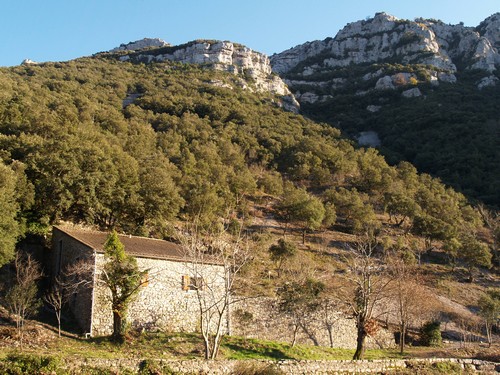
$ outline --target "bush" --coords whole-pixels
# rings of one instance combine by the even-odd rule
[[[0,364],[0,373],[7,375],[37,374],[49,374],[64,375],[69,374],[69,372],[60,368],[59,362],[56,358],[48,356],[41,356],[26,354],[10,354]]]
[[[461,374],[462,370],[461,366],[457,363],[447,362],[435,362],[437,363],[433,363],[432,367],[439,373],[442,374]]]
[[[442,342],[440,327],[440,321],[431,321],[426,323],[425,323],[421,329],[421,344],[425,346],[441,346]]]
[[[176,373],[170,369],[167,365],[164,365],[157,361],[151,360],[146,359],[146,360],[141,361],[139,374],[142,375],[173,375]]]

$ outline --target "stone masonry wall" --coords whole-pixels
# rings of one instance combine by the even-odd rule
[[[51,273],[52,279],[58,276],[64,271],[67,266],[79,261],[94,263],[94,252],[90,247],[73,238],[65,233],[54,227],[52,237],[52,245],[51,262],[52,266]],[[90,332],[92,308],[92,275],[88,275],[89,282],[86,286],[79,288],[78,292],[71,296],[69,302],[69,306],[83,333]]]
[[[195,271],[194,264],[157,259],[136,258],[140,271],[148,270],[147,279],[134,300],[129,307],[127,318],[128,323],[135,329],[192,332],[199,329],[199,306],[196,290],[183,290],[183,275],[192,276],[197,275],[202,276],[207,286],[202,292],[207,300],[211,301],[220,296],[224,288],[223,267],[214,265],[207,265],[199,266]],[[94,308],[92,320],[92,336],[108,335],[112,332],[112,315],[109,289],[100,281],[96,286],[94,296]],[[104,254],[98,254],[96,258],[97,279],[105,262]],[[228,325],[226,320],[224,326]]]
[[[469,373],[493,374],[500,371],[500,364],[486,361],[471,359],[438,358],[430,359],[402,359],[380,360],[361,360],[357,361],[347,360],[322,360],[318,361],[308,360],[283,360],[279,361],[251,360],[240,361],[228,360],[207,361],[199,360],[152,360],[160,365],[168,367],[174,374],[194,374],[217,375],[243,373],[241,369],[261,369],[261,373],[265,373],[266,369],[278,369],[288,375],[319,374],[348,374],[371,373],[396,373],[401,370],[409,370],[416,374],[421,372],[422,367],[438,363],[449,363],[462,369]],[[141,369],[143,361],[139,359],[105,359],[93,358],[88,361],[72,361],[66,363],[67,367],[75,369],[84,366],[100,367],[118,372],[125,369],[137,372]],[[244,373],[252,373],[248,370]]]
[[[232,306],[231,325],[231,334],[269,340],[292,342],[292,320],[287,316],[279,311],[275,300],[268,298],[252,298],[237,303]],[[317,313],[307,318],[307,324],[298,333],[297,342],[307,344],[318,344],[322,346],[328,346],[351,349],[356,347],[356,338],[357,334],[355,320],[340,313],[333,312],[320,309]],[[395,346],[394,334],[380,327],[375,337],[367,337],[367,348],[386,348]],[[251,313],[251,319],[241,320],[242,312]],[[330,335],[326,325],[327,321],[331,323],[332,345],[330,341]]]

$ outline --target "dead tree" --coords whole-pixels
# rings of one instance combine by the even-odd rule
[[[37,311],[40,305],[40,301],[37,296],[38,288],[37,283],[42,276],[39,263],[34,260],[29,254],[25,255],[18,252],[14,260],[15,276],[14,283],[11,288],[7,291],[5,299],[9,312],[14,315],[17,329],[20,346],[22,347],[23,341],[23,328],[26,319]]]
[[[353,315],[356,320],[357,332],[357,346],[353,359],[363,359],[365,350],[365,343],[367,336],[375,333],[377,326],[374,316],[375,308],[380,306],[382,301],[387,297],[387,289],[390,279],[387,274],[386,267],[376,255],[376,248],[377,244],[376,239],[372,236],[366,235],[355,243],[351,248],[351,253],[348,259],[348,264],[350,271],[350,279],[354,286],[351,296],[347,302]]]
[[[241,232],[231,235],[223,229],[209,230],[202,230],[195,221],[188,224],[184,231],[177,234],[186,258],[185,265],[190,273],[189,280],[184,281],[186,287],[195,291],[198,308],[199,325],[204,344],[205,354],[205,359],[216,359],[222,339],[227,332],[227,327],[230,306],[239,300],[235,293],[237,289],[237,277],[244,267],[250,260],[250,246],[249,239]]]

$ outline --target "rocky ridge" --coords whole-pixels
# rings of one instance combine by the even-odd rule
[[[361,81],[373,81],[371,89],[386,90],[408,85],[412,86],[425,81],[437,85],[441,82],[456,82],[456,72],[465,69],[479,69],[486,72],[487,76],[477,83],[478,88],[496,84],[497,80],[494,74],[500,64],[500,13],[490,16],[476,28],[459,25],[448,25],[440,21],[420,19],[413,21],[399,19],[385,13],[377,13],[373,18],[347,24],[335,37],[319,41],[308,42],[272,56],[271,61],[274,71],[282,76],[300,101],[308,103],[329,100],[329,95],[317,95],[318,87],[324,92],[344,88],[350,81],[343,77],[332,78],[332,71],[338,71],[349,66],[375,66],[383,64],[401,64],[400,71],[389,73],[383,69],[373,69],[361,77]],[[407,70],[407,66],[418,66],[423,74],[419,75]],[[408,97],[419,96],[418,91],[414,90],[404,95]],[[361,95],[370,91],[366,89],[357,93]]]
[[[132,42],[126,44],[122,44],[118,47],[111,50],[108,52],[131,51],[142,50],[144,49],[171,46],[170,44],[161,39],[157,38],[143,38],[143,39]]]
[[[242,45],[226,41],[217,41],[199,40],[176,46],[165,45],[156,47],[156,42],[152,44],[148,41],[156,41],[155,38],[130,43],[111,50],[111,53],[133,51],[118,57],[121,61],[144,62],[148,63],[155,62],[172,61],[184,63],[205,65],[211,68],[232,73],[241,77],[240,83],[243,88],[265,92],[271,92],[282,97],[281,105],[286,109],[296,112],[298,108],[298,103],[282,79],[272,71],[269,57]]]

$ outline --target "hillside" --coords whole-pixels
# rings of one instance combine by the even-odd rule
[[[300,103],[302,113],[313,119],[330,123],[352,138],[358,138],[367,132],[375,132],[377,137],[373,140],[390,162],[409,161],[420,170],[441,178],[446,183],[474,198],[497,207],[500,203],[499,134],[500,97],[499,72],[500,56],[498,52],[500,13],[485,19],[477,28],[445,24],[441,21],[429,19],[404,20],[384,13],[378,13],[372,18],[348,24],[333,38],[305,43],[271,57],[273,68],[286,82]]]
[[[327,298],[341,298],[334,293],[342,291],[351,305],[357,288],[350,277],[349,259],[366,234],[371,234],[374,266],[381,278],[390,278],[390,260],[406,265],[421,277],[420,286],[428,288],[428,302],[434,302],[444,295],[445,302],[430,307],[420,320],[443,315],[455,326],[481,337],[480,321],[476,314],[479,299],[489,287],[498,286],[496,271],[498,230],[494,219],[488,227],[484,221],[488,213],[471,204],[466,197],[405,161],[391,167],[375,148],[358,148],[335,128],[294,113],[294,101],[281,79],[272,73],[267,58],[233,42],[197,41],[180,46],[152,46],[140,51],[121,50],[59,63],[28,64],[0,70],[0,183],[2,216],[0,265],[12,259],[15,242],[25,234],[27,241],[48,238],[52,225],[65,221],[124,233],[172,239],[183,223],[196,222],[202,230],[224,229],[229,233],[249,233],[252,245],[252,262],[242,275],[243,292],[274,298],[292,282],[315,286]],[[280,258],[268,250],[284,238],[297,248],[293,256]],[[461,304],[456,308],[444,308],[455,303]]]

